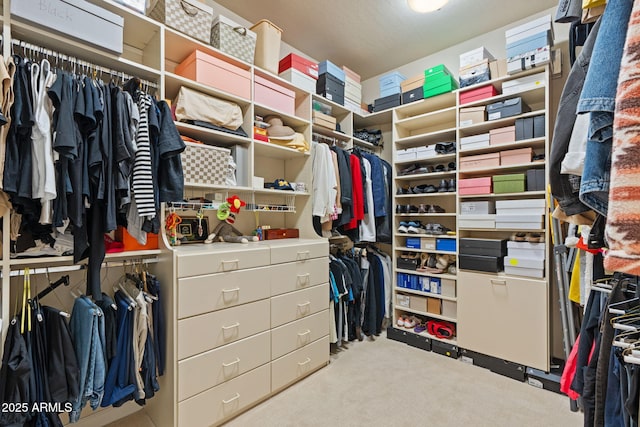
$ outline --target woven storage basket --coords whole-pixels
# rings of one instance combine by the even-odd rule
[[[149,10],[148,14],[151,18],[164,23],[168,26],[195,38],[204,42],[209,43],[212,24],[213,22],[213,13],[212,8],[196,0],[158,0]]]
[[[185,183],[190,184],[221,185],[225,185],[230,166],[229,158],[231,150],[226,148],[201,144],[189,143],[187,141],[185,150],[181,155]]]
[[[211,34],[211,44],[223,52],[249,63],[253,64],[257,37],[256,33],[248,29],[221,15],[214,19]]]

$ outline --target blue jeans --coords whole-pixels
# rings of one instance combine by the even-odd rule
[[[103,347],[104,339],[104,317],[101,310],[86,297],[82,296],[76,299],[72,312],[70,328],[80,372],[80,393],[77,400],[72,402],[73,408],[69,415],[70,422],[77,422],[80,417],[81,411],[88,401],[94,410],[99,406],[103,396],[105,379],[105,364]]]
[[[618,76],[626,37],[626,32],[633,4],[633,0],[609,0],[602,18],[597,38],[594,46],[590,64],[577,108],[577,113],[591,113],[590,120],[589,138],[587,144],[585,162],[580,191],[580,201],[606,217],[607,211],[610,176],[613,121]]]
[[[614,348],[611,354],[610,360],[606,396],[604,418],[605,425],[608,427],[624,427],[625,425],[624,421],[623,402],[621,391],[621,387],[620,374],[627,376],[618,358],[619,349]]]

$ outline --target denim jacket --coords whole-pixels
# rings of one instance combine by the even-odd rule
[[[600,19],[593,28],[569,74],[562,93],[554,128],[550,157],[550,181],[552,194],[557,200],[562,210],[569,216],[579,214],[590,209],[579,200],[579,176],[561,174],[561,164],[567,152],[576,117],[576,107],[582,90],[589,66],[594,44],[599,31]]]

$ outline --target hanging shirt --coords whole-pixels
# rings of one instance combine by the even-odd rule
[[[350,161],[352,184],[353,215],[352,220],[346,225],[343,227],[347,230],[356,228],[359,221],[364,219],[364,194],[360,159],[355,155],[351,153]]]
[[[365,170],[365,178],[366,198],[365,202],[368,206],[368,210],[364,217],[363,221],[360,222],[360,240],[364,242],[376,242],[376,222],[374,212],[374,204],[372,188],[371,171],[371,164],[368,159],[363,157],[362,164]]]
[[[14,97],[13,84],[16,67],[12,56],[10,56],[5,62],[1,55],[0,58],[0,87],[2,91],[0,102],[0,111],[8,122],[0,128],[0,189],[3,189],[3,180],[6,151],[7,137],[11,124],[11,111],[14,101]]]
[[[135,159],[132,184],[134,196],[136,200],[139,215],[153,218],[156,212],[155,207],[151,157],[151,152],[149,130],[149,109],[153,103],[147,95],[141,95],[138,101],[138,106],[140,113],[140,120],[136,136],[136,140],[137,150],[135,154]]]

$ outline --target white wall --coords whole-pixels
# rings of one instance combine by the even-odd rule
[[[400,67],[388,71],[397,70],[406,77],[422,74],[424,70],[439,64],[443,64],[457,77],[459,66],[459,55],[481,46],[485,47],[496,58],[506,58],[505,30],[529,21],[535,18],[549,14],[554,18],[556,11],[556,6],[530,17],[513,23],[480,36],[419,59]],[[362,82],[363,92],[363,102],[372,103],[379,95],[379,77],[388,73],[383,73]],[[570,24],[554,24],[555,43],[560,44],[568,40]]]

